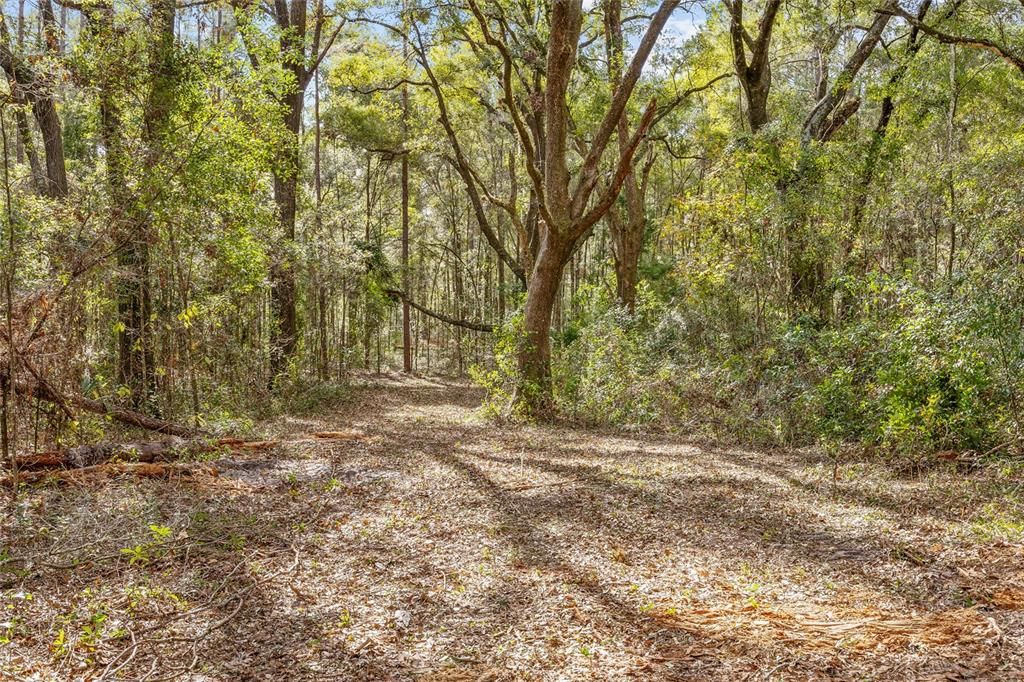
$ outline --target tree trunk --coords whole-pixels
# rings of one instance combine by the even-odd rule
[[[769,117],[767,106],[772,83],[769,55],[773,31],[778,12],[781,6],[781,0],[768,0],[759,19],[755,36],[750,36],[744,26],[743,9],[742,0],[736,0],[726,5],[730,15],[730,34],[732,45],[734,67],[746,101],[746,114],[751,133],[755,133],[768,123]],[[747,57],[748,47],[750,52],[749,61]]]
[[[47,179],[39,160],[32,137],[32,132],[27,115],[22,107],[24,103],[20,91],[15,88],[12,92],[15,103],[19,105],[15,110],[15,116],[18,133],[19,151],[27,157],[34,188],[37,193],[45,195],[47,191]]]
[[[0,21],[0,65],[6,73],[10,81],[20,87],[20,93],[31,104],[34,116],[41,131],[45,158],[46,174],[43,194],[53,198],[65,198],[68,193],[68,184],[66,172],[61,125],[53,98],[51,86],[33,70],[31,65],[11,50],[11,38],[6,22]]]
[[[645,227],[645,222],[641,207],[639,215],[628,209],[625,218],[619,210],[609,211],[609,232],[611,237],[613,258],[616,278],[616,297],[620,304],[631,313],[635,311],[636,293],[639,276],[638,272]]]
[[[125,215],[125,243],[117,256],[121,276],[118,281],[119,349],[118,382],[131,390],[129,401],[133,407],[156,409],[156,377],[151,328],[152,309],[150,287],[150,244],[154,237],[153,212],[156,189],[151,182],[143,182],[143,200],[122,195],[115,209]],[[144,154],[143,165],[148,172],[160,165],[163,154],[163,136],[174,107],[176,79],[174,60],[174,30],[176,6],[174,0],[157,0],[153,5],[150,22],[154,33],[149,54],[150,85],[144,107],[142,137]]]
[[[625,204],[625,217],[616,205],[609,209],[609,229],[612,242],[616,279],[616,294],[618,302],[632,313],[635,309],[636,291],[639,263],[646,224],[643,191],[635,172],[631,171],[626,177],[622,187]],[[622,67],[624,56],[624,44],[621,20],[621,0],[607,0],[605,8],[605,22],[609,78],[613,97],[622,80]],[[618,123],[617,132],[620,154],[627,153],[630,136],[628,117],[624,113]]]
[[[409,292],[411,283],[409,264],[409,168],[408,153],[402,155],[401,166],[401,220],[402,224],[401,245],[402,273],[402,283],[403,291]],[[408,299],[403,299],[402,304],[403,372],[412,374],[413,368],[411,321],[411,311]]]
[[[401,230],[402,288],[406,293],[410,293],[411,283],[409,260],[410,237],[409,232],[409,151],[406,145],[408,137],[409,97],[408,84],[403,83],[402,88],[402,115],[403,153],[401,161]],[[413,373],[413,358],[410,305],[408,299],[403,299],[402,306],[403,368],[405,373]],[[408,61],[410,52],[408,40],[403,39],[403,60]],[[406,3],[403,1],[403,16],[405,16]]]
[[[270,274],[271,284],[271,310],[270,361],[271,383],[275,384],[284,372],[297,347],[297,333],[298,329],[296,303],[295,265],[292,250],[295,238],[299,158],[299,136],[304,90],[297,90],[287,96],[286,103],[288,110],[285,121],[285,126],[288,134],[274,169],[274,199],[277,210],[280,237],[273,254]]]
[[[782,225],[789,279],[788,297],[791,313],[796,316],[809,314],[823,319],[827,316],[828,293],[825,286],[827,279],[824,259],[813,243],[814,233],[807,210],[803,203],[817,192],[819,188],[809,168],[809,150],[801,149],[794,176],[778,183],[777,187],[783,212]]]
[[[527,297],[524,312],[524,338],[520,348],[518,362],[521,378],[514,401],[518,408],[536,416],[547,416],[553,409],[551,378],[551,347],[550,338],[553,313],[566,259],[565,248],[550,230],[544,228],[539,250],[527,289]]]
[[[15,146],[17,164],[24,163],[25,142],[31,134],[27,125],[27,119],[23,110],[17,109],[17,121],[19,132]],[[25,0],[18,0],[17,29],[17,39],[16,46],[18,54],[22,54],[24,49],[25,25]],[[32,167],[33,181],[38,192],[43,193],[43,185],[38,184],[38,159]],[[24,105],[23,97],[19,97],[17,89],[11,85],[12,97],[17,105]]]
[[[816,146],[827,144],[860,108],[860,98],[849,96],[856,76],[881,40],[892,14],[878,11],[869,27],[832,85],[828,85],[828,74],[824,55],[819,56],[819,74],[816,92],[817,102],[804,120],[798,159],[790,177],[779,182],[779,190],[785,216],[783,225],[790,279],[790,300],[794,314],[815,314],[824,320],[831,315],[831,292],[826,288],[828,267],[825,257],[813,243],[815,232],[804,203],[818,194],[819,181],[812,162]],[[895,7],[894,0],[887,0],[885,8]]]
[[[130,390],[128,403],[134,407],[144,404],[147,394],[146,369],[153,366],[145,336],[145,326],[149,312],[148,288],[144,283],[148,278],[148,245],[145,238],[136,233],[136,228],[146,227],[134,223],[140,217],[135,214],[133,197],[128,192],[128,161],[124,136],[122,113],[115,90],[117,84],[113,79],[104,78],[99,87],[100,134],[104,149],[107,185],[110,196],[110,223],[114,240],[118,243],[117,260],[118,266],[115,292],[118,320],[116,381]],[[87,15],[88,28],[93,40],[107,40],[113,30],[114,15],[111,5],[100,5]]]
[[[68,195],[68,184],[66,172],[60,120],[53,99],[49,96],[35,98],[33,105],[33,110],[41,130],[46,163],[47,188],[46,195],[53,198],[62,198]]]
[[[47,182],[47,195],[54,198],[65,198],[68,194],[68,183],[65,162],[61,124],[52,94],[48,92],[45,96],[39,97],[34,101],[33,106],[41,130],[46,160]],[[40,0],[39,7],[43,33],[47,51],[53,55],[59,54],[60,46],[57,37],[57,29],[51,0]]]

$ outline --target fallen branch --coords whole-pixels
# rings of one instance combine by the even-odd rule
[[[30,455],[18,457],[16,459],[17,470],[22,471],[36,470],[52,468],[60,468],[65,466],[66,460],[63,453],[51,451]]]
[[[149,463],[172,462],[185,457],[225,450],[236,453],[243,452],[268,451],[281,445],[336,440],[366,440],[367,436],[359,430],[314,432],[311,438],[301,438],[297,440],[247,440],[229,437],[213,440],[202,438],[185,439],[173,436],[164,440],[121,443],[103,442],[72,447],[57,451],[50,451],[18,457],[16,461],[19,471],[40,471],[56,469],[79,469],[109,463]]]
[[[248,441],[236,438],[224,438],[213,441],[201,438],[187,439],[172,437],[164,440],[116,443],[105,442],[78,446],[19,457],[17,463],[19,470],[34,471],[49,469],[79,469],[100,464],[120,462],[137,463],[155,463],[176,461],[184,457],[214,452],[223,449],[233,452],[269,450],[279,445],[281,441],[271,440]]]
[[[274,440],[247,441],[243,439],[233,438],[223,438],[216,441],[216,445],[220,447],[225,447],[233,451],[244,450],[250,451],[255,450],[269,450],[280,445],[280,441]]]
[[[322,440],[366,440],[367,438],[364,432],[354,430],[348,430],[344,431],[327,431],[315,432],[312,434],[314,438]]]
[[[35,383],[15,382],[15,390],[19,395],[38,398],[64,408],[68,405],[93,413],[108,416],[115,420],[129,425],[164,434],[185,437],[200,435],[203,431],[172,422],[153,417],[131,410],[110,406],[103,402],[78,395],[64,396],[38,374]]]
[[[136,463],[149,463],[179,460],[183,455],[207,452],[214,450],[214,444],[204,440],[186,440],[176,437],[160,441],[141,441],[125,443],[114,443],[106,442],[76,446],[57,451],[47,452],[17,458],[18,468],[25,470],[37,470],[51,468],[80,468],[115,461],[126,461]]]

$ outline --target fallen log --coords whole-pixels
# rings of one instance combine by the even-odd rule
[[[215,442],[219,447],[226,447],[232,451],[259,451],[272,449],[281,443],[277,440],[271,440],[249,441],[233,438],[224,438]]]
[[[16,458],[17,470],[22,471],[36,470],[54,468],[60,468],[64,466],[66,461],[63,453],[54,451],[38,453],[33,455],[20,456]]]
[[[199,438],[191,439],[172,437],[164,440],[121,443],[103,442],[66,448],[59,451],[51,451],[18,457],[16,461],[19,470],[38,471],[49,469],[79,469],[100,464],[117,462],[136,463],[154,463],[175,461],[185,457],[214,452],[223,448],[232,452],[269,450],[278,445],[279,441],[270,440],[248,441],[236,438],[226,438],[211,440]]]
[[[343,431],[329,431],[313,432],[313,437],[320,440],[366,440],[367,436],[361,431],[351,429]]]
[[[281,445],[335,440],[360,441],[369,439],[362,431],[354,430],[339,431],[324,431],[311,434],[312,438],[301,438],[297,440],[248,440],[232,437],[216,439],[196,438],[187,439],[174,436],[156,441],[136,441],[124,443],[104,442],[75,446],[56,451],[49,451],[17,457],[16,462],[18,471],[35,472],[62,469],[71,470],[111,463],[157,463],[178,461],[183,458],[225,450],[234,453],[259,452],[271,450]]]
[[[51,469],[40,471],[21,471],[17,476],[17,483],[36,483],[47,481],[62,483],[84,482],[94,480],[104,480],[118,476],[133,476],[141,478],[169,478],[175,476],[189,477],[201,473],[216,477],[219,473],[216,467],[208,464],[188,463],[129,463],[115,462],[94,465],[75,469]],[[0,477],[0,485],[9,486],[11,482],[11,476]]]
[[[207,452],[213,449],[212,445],[206,441],[196,440],[188,441],[176,437],[168,440],[121,443],[104,442],[71,447],[56,451],[52,451],[17,457],[17,470],[34,471],[49,469],[75,469],[115,461],[141,463],[166,462],[180,459],[183,455]]]
[[[114,461],[141,463],[163,462],[176,460],[187,454],[194,454],[207,452],[213,449],[210,443],[203,440],[187,440],[177,437],[157,441],[143,441],[124,443],[101,443],[84,445],[68,448],[62,451],[63,461],[61,465],[66,468],[81,468]]]

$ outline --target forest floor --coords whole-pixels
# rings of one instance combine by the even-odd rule
[[[1024,679],[1024,518],[1021,465],[991,466],[965,473],[944,462],[924,473],[897,475],[891,465],[870,458],[833,464],[814,453],[760,452],[702,446],[674,436],[615,433],[567,426],[500,426],[478,417],[481,392],[464,384],[424,379],[382,379],[357,391],[350,405],[314,418],[281,418],[260,427],[282,441],[276,449],[212,461],[219,474],[169,480],[118,479],[87,485],[33,487],[4,527],[0,572],[0,679],[293,680],[511,680]],[[307,434],[333,428],[348,436],[320,441]]]

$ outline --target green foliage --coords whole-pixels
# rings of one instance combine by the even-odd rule
[[[554,368],[557,389],[556,398],[561,409],[567,414],[590,422],[624,425],[644,424],[661,420],[671,416],[672,406],[660,390],[673,370],[662,354],[655,353],[653,329],[665,311],[643,283],[639,288],[636,312],[632,315],[614,303],[603,288],[586,286],[578,293],[579,299],[591,301],[573,325],[574,333],[562,340],[562,348]]]
[[[651,300],[643,294],[632,318],[600,296],[586,294],[591,302],[576,323],[578,330],[557,361],[558,396],[565,410],[578,417],[599,423],[634,424],[662,421],[708,429],[711,434],[757,443],[803,444],[819,442],[870,443],[891,451],[910,453],[942,449],[986,450],[1010,438],[1020,427],[1019,397],[1024,389],[1020,369],[1024,364],[1024,333],[1019,325],[1019,302],[1011,281],[994,279],[962,284],[955,292],[927,290],[904,279],[873,277],[842,284],[864,310],[844,324],[825,325],[810,318],[778,323],[766,335],[741,334],[745,344],[740,347],[728,316],[693,320],[694,312]]]
[[[150,540],[120,549],[122,555],[128,560],[129,565],[140,565],[145,566],[165,555],[167,551],[167,544],[171,540],[172,528],[158,524],[150,524],[148,528],[150,533]]]
[[[470,378],[478,385],[485,389],[487,396],[481,408],[483,414],[488,417],[499,419],[524,417],[520,410],[521,404],[517,399],[517,391],[528,390],[520,374],[518,363],[518,355],[524,334],[523,327],[523,316],[521,308],[516,314],[509,316],[493,334],[493,365],[489,367],[482,365],[472,365],[469,370]]]

